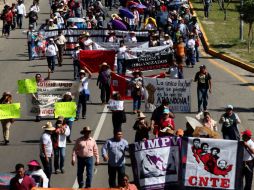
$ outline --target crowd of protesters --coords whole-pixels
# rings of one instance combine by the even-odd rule
[[[124,65],[125,55],[129,48],[125,45],[124,41],[137,42],[134,30],[150,30],[148,41],[150,47],[169,45],[171,53],[171,65],[167,73],[171,79],[184,79],[183,66],[192,67],[199,61],[199,28],[197,22],[197,18],[193,16],[187,3],[172,5],[172,1],[128,1],[114,2],[110,0],[105,0],[105,2],[84,0],[80,1],[73,0],[65,1],[58,0],[50,1],[51,10],[50,15],[43,25],[37,27],[37,22],[40,10],[38,1],[34,1],[27,12],[23,0],[19,0],[11,6],[5,5],[0,17],[3,21],[3,36],[9,37],[11,30],[23,28],[23,17],[29,18],[28,43],[29,60],[32,60],[31,51],[31,39],[30,33],[36,30],[49,30],[60,29],[57,38],[48,39],[45,52],[47,59],[49,76],[55,71],[55,62],[58,61],[58,66],[62,66],[66,40],[61,30],[67,28],[78,28],[77,24],[69,18],[82,18],[82,28],[98,29],[106,27],[110,31],[107,40],[109,42],[120,42],[120,46],[116,52],[117,60],[117,74],[126,74],[126,69]],[[86,119],[86,105],[90,95],[89,86],[89,81],[92,76],[91,72],[87,67],[81,68],[79,63],[78,56],[80,49],[92,50],[95,42],[89,38],[89,32],[84,32],[76,44],[72,55],[74,70],[74,80],[80,80],[80,85],[76,118],[70,118],[58,117],[56,123],[47,122],[43,127],[44,131],[40,140],[40,158],[42,165],[35,159],[28,162],[28,171],[23,164],[17,164],[15,168],[17,174],[11,181],[10,190],[30,189],[35,186],[50,187],[51,175],[54,169],[55,174],[64,173],[66,143],[72,142],[70,138],[74,120]],[[166,136],[218,138],[218,124],[208,111],[208,92],[212,93],[212,78],[205,65],[201,65],[199,70],[193,78],[197,84],[198,112],[196,118],[204,126],[195,131],[192,122],[187,120],[186,129],[177,129],[174,121],[175,115],[171,109],[167,99],[163,99],[162,104],[153,111],[150,122],[140,108],[143,95],[143,73],[138,70],[132,71],[132,77],[129,83],[133,100],[133,114],[137,114],[137,118],[133,125],[135,132],[135,142],[147,140],[153,137],[161,137]],[[104,161],[108,162],[109,186],[132,190],[138,189],[135,185],[129,183],[129,177],[125,173],[125,155],[129,148],[128,143],[123,137],[122,126],[126,121],[125,109],[121,110],[112,110],[113,137],[108,139],[102,147],[101,154]],[[90,188],[92,184],[93,172],[93,165],[100,165],[100,156],[96,141],[91,136],[92,129],[88,125],[80,131],[81,137],[76,140],[72,154],[72,165],[77,164],[77,177],[79,188],[85,187]],[[239,129],[240,120],[232,105],[227,105],[219,121],[224,139],[241,140]],[[245,147],[244,158],[245,165],[243,173],[246,178],[245,190],[251,190],[253,166],[254,148],[254,143],[251,139],[251,130],[245,130],[242,135]],[[108,64],[103,62],[98,75],[97,84],[101,93],[100,98],[102,104],[108,104],[110,99],[121,100],[120,94],[116,93],[110,98],[110,91],[111,71]],[[118,29],[112,24],[114,20],[122,20],[130,34],[128,39],[115,37],[113,29]],[[121,13],[111,15],[110,21],[106,23],[106,19],[113,6],[121,6],[132,13],[135,18],[129,18]],[[5,145],[9,145],[9,129],[14,121],[11,119],[1,120]],[[11,104],[12,96],[9,92],[5,92],[0,100],[0,104]],[[62,101],[70,101],[72,96],[70,92],[66,92]],[[86,181],[82,176],[86,168]],[[137,4],[145,6],[139,9]]]

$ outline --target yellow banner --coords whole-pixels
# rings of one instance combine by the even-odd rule
[[[16,118],[20,118],[20,110],[21,106],[20,108],[20,103],[14,103],[12,104],[0,104],[0,120],[3,119],[9,119]]]
[[[19,94],[23,94],[36,93],[37,91],[37,84],[35,79],[25,79],[23,80],[18,80],[18,92]]]
[[[62,116],[67,118],[76,117],[76,111],[77,107],[76,102],[57,102],[54,104],[55,110],[54,109],[55,118],[57,118],[58,116]]]

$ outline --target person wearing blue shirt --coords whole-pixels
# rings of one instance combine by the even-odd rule
[[[108,178],[110,188],[112,188],[117,187],[116,182],[116,175],[118,172],[118,185],[120,185],[121,179],[124,177],[125,173],[125,152],[128,151],[129,147],[128,148],[128,143],[124,138],[123,140],[123,135],[121,131],[118,131],[114,132],[114,137],[110,139],[108,139],[102,148],[102,156],[104,160],[108,162],[108,168],[109,180]]]

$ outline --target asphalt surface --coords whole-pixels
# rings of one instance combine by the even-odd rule
[[[35,159],[39,159],[39,139],[43,131],[40,127],[45,124],[47,120],[39,122],[34,122],[34,118],[25,115],[26,108],[25,95],[17,95],[17,80],[32,77],[37,73],[41,73],[45,78],[47,74],[47,65],[46,60],[36,60],[29,62],[27,56],[26,35],[22,34],[22,29],[13,30],[9,39],[0,38],[0,66],[1,70],[0,77],[0,94],[5,91],[10,91],[14,97],[14,102],[20,102],[22,106],[22,119],[17,120],[11,127],[10,142],[10,146],[0,146],[0,172],[9,172],[14,171],[14,167],[16,163],[22,163],[26,164],[29,160]],[[209,102],[208,109],[211,113],[213,118],[218,121],[221,114],[223,113],[225,105],[230,104],[234,105],[235,109],[242,121],[241,130],[248,128],[253,131],[254,117],[253,111],[254,109],[254,74],[214,58],[202,53],[200,61],[194,68],[185,68],[184,73],[186,79],[193,78],[198,69],[198,65],[205,64],[212,77],[212,93],[209,98]],[[86,120],[80,120],[74,123],[72,134],[72,139],[75,140],[80,136],[79,132],[84,126],[89,125],[93,130],[92,136],[96,132],[99,148],[103,144],[106,139],[111,138],[113,134],[111,118],[111,114],[105,107],[100,104],[99,94],[99,90],[96,84],[96,75],[94,75],[89,85],[91,92],[91,102],[88,106]],[[76,167],[71,166],[71,152],[74,144],[68,144],[66,152],[65,170],[65,174],[53,174],[51,181],[52,187],[75,187],[76,171]],[[130,143],[134,141],[134,132],[132,128],[136,118],[136,115],[131,114],[132,108],[132,101],[126,101],[125,106],[127,113],[127,122],[122,126],[124,137]],[[107,178],[108,178],[107,169],[107,164],[101,160],[101,164],[96,167],[92,187],[108,187]],[[66,56],[62,67],[56,67],[56,71],[51,76],[52,79],[72,79],[73,73],[72,60]],[[191,113],[177,113],[175,120],[177,128],[184,128],[186,122],[183,116],[194,116],[197,112],[196,84],[192,83],[192,96]],[[41,11],[39,15],[41,24],[48,16],[49,10],[48,1],[41,1],[40,4]],[[127,162],[126,173],[132,176],[130,161],[127,157]],[[26,6],[31,5],[31,0],[26,0]],[[98,131],[98,124],[102,124],[101,130]],[[26,19],[24,26],[29,26]],[[151,115],[146,113],[148,119]],[[158,73],[162,71],[154,71]],[[0,136],[1,141],[3,136]]]

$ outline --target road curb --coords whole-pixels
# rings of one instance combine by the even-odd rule
[[[226,55],[222,53],[218,52],[210,47],[209,42],[203,27],[201,22],[200,21],[198,17],[197,18],[201,32],[200,38],[205,51],[209,54],[215,57],[232,64],[244,69],[250,72],[254,73],[254,66],[251,65],[241,61],[228,55]],[[194,10],[193,6],[191,2],[189,2],[191,13],[192,11],[193,15],[197,16],[196,12]]]

